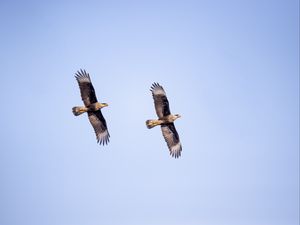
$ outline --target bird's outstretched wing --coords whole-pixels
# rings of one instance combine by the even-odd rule
[[[170,115],[169,103],[165,92],[162,86],[161,86],[157,83],[153,83],[150,90],[152,92],[153,100],[154,98],[155,109],[158,117],[161,118],[165,116]]]
[[[93,86],[89,75],[86,71],[81,69],[80,71],[77,71],[77,74],[76,72],[75,77],[79,85],[80,90],[81,94],[81,97],[83,101],[85,106],[88,107],[89,105],[97,102],[96,94]]]
[[[106,122],[101,112],[101,110],[97,110],[99,111],[88,112],[88,117],[90,122],[94,129],[96,136],[98,144],[99,143],[103,145],[108,144],[110,135],[108,131]]]
[[[177,158],[181,156],[182,147],[180,141],[179,136],[174,125],[174,123],[169,123],[171,124],[161,125],[161,127],[162,133],[167,144],[169,149],[170,153],[171,156]]]

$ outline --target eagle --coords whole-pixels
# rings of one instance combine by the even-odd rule
[[[178,133],[177,132],[174,123],[175,120],[181,117],[179,114],[176,114],[172,115],[170,111],[169,104],[166,94],[166,93],[163,88],[159,83],[153,83],[150,89],[150,92],[151,90],[154,101],[155,108],[158,119],[156,120],[147,120],[146,123],[147,128],[150,129],[158,125],[162,126],[161,127],[162,133],[165,140],[168,146],[170,153],[171,156],[177,158],[181,156],[182,147],[181,144]]]
[[[84,106],[76,106],[72,108],[72,111],[75,116],[78,116],[84,113],[87,113],[90,122],[96,134],[97,142],[104,145],[108,144],[110,136],[107,126],[106,121],[102,114],[101,109],[109,105],[106,103],[102,103],[98,102],[94,88],[89,75],[85,70],[81,69],[75,73],[75,77],[78,83],[80,90],[82,101],[84,102]]]

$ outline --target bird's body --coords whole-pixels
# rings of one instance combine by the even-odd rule
[[[108,143],[110,135],[108,131],[106,122],[102,114],[101,109],[104,107],[108,106],[108,104],[98,102],[96,96],[95,91],[89,75],[85,70],[81,70],[76,73],[75,77],[79,85],[80,90],[82,99],[84,103],[84,106],[76,106],[72,108],[73,113],[76,117],[84,113],[87,113],[90,122],[93,127],[96,134],[97,142],[104,145]]]
[[[153,98],[158,119],[147,120],[146,123],[147,128],[151,129],[152,128],[159,125],[161,126],[162,133],[164,137],[164,138],[167,143],[171,156],[177,158],[181,156],[182,147],[180,141],[179,136],[176,130],[175,126],[173,122],[177,119],[181,117],[179,114],[172,115],[170,111],[169,104],[166,94],[162,86],[161,87],[158,83],[154,83],[151,88],[150,90],[152,93]]]
[[[164,116],[156,120],[155,119],[149,120],[146,121],[146,124],[149,129],[150,129],[158,125],[166,125],[172,123],[178,118],[179,118],[181,117],[177,114],[175,115],[169,114],[171,115]]]
[[[73,113],[76,117],[77,116],[83,113],[88,112],[94,112],[101,109],[102,108],[108,106],[106,103],[102,103],[96,102],[97,103],[90,104],[90,105],[86,107],[87,106],[76,106],[72,108]]]

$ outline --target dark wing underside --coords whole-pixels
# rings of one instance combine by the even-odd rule
[[[161,86],[157,83],[153,83],[150,90],[151,91],[153,96],[155,107],[156,112],[158,117],[161,118],[165,116],[170,115],[169,103],[165,92],[162,86]]]
[[[182,147],[180,141],[179,136],[174,125],[174,123],[169,123],[171,124],[161,125],[161,127],[162,133],[167,144],[169,149],[170,153],[171,156],[177,158],[181,156]]]
[[[85,106],[88,107],[89,105],[97,102],[96,94],[89,75],[86,71],[81,69],[82,70],[76,72],[75,77],[79,85],[80,90],[81,94],[81,97],[83,101]]]
[[[99,143],[104,145],[108,143],[109,142],[109,138],[110,136],[108,131],[106,122],[100,110],[92,112],[88,112],[88,117],[90,122],[94,129],[96,136],[98,144]]]

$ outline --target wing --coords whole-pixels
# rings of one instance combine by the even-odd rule
[[[81,97],[83,101],[85,106],[88,107],[90,104],[98,102],[97,101],[96,94],[89,75],[86,71],[81,69],[82,70],[76,72],[75,77],[79,85],[80,90],[81,94]]]
[[[170,115],[169,103],[165,92],[162,86],[161,86],[157,83],[153,83],[150,90],[151,91],[153,96],[155,107],[156,112],[158,117],[161,118],[165,116]]]
[[[90,122],[94,129],[96,136],[98,144],[99,143],[104,145],[108,143],[109,142],[109,138],[110,136],[108,131],[106,122],[100,110],[92,112],[88,112],[88,117]]]
[[[181,156],[182,147],[180,141],[179,136],[174,125],[174,123],[169,123],[171,124],[161,125],[161,127],[162,133],[167,144],[169,149],[170,153],[171,156],[177,158]]]

